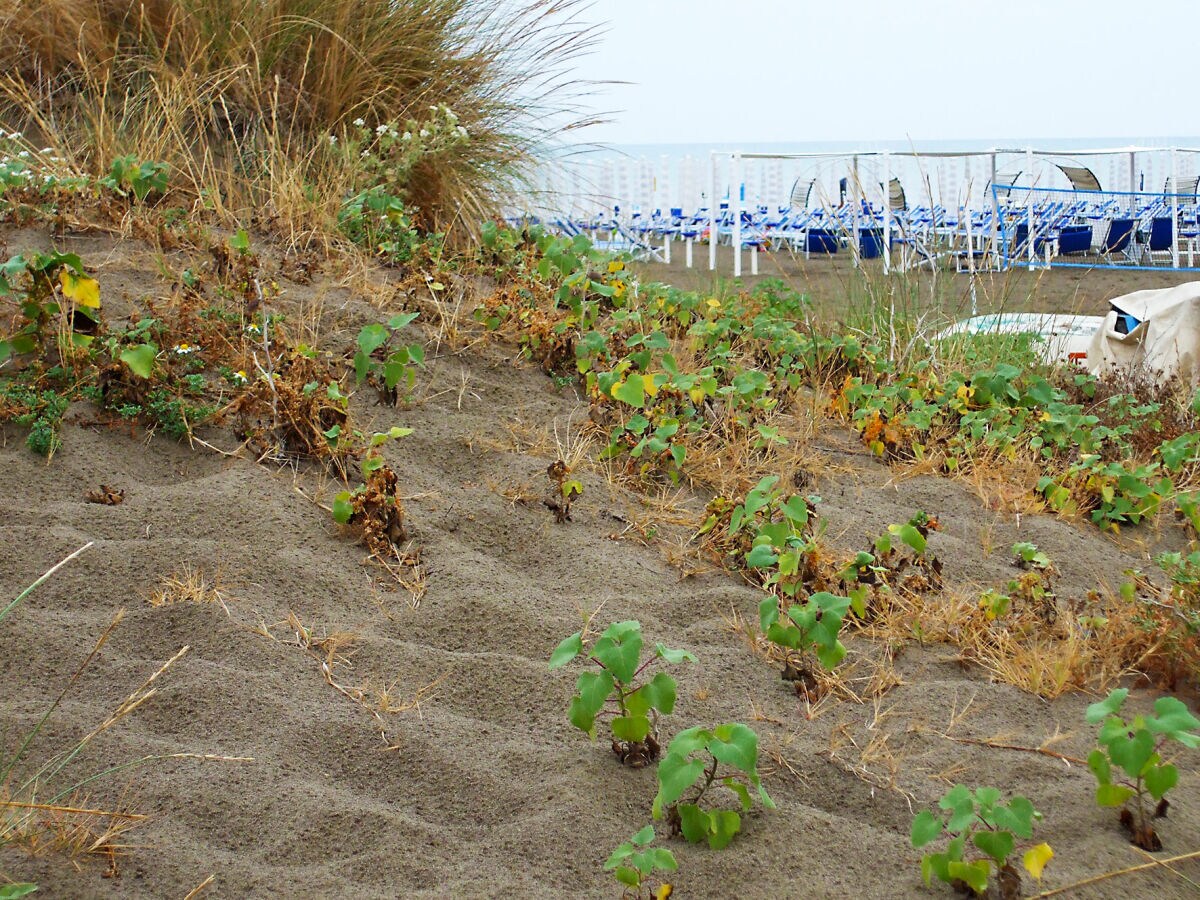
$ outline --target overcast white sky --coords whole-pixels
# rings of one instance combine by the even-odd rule
[[[584,18],[609,23],[594,52],[578,63],[580,78],[631,82],[601,87],[591,101],[597,111],[610,111],[612,122],[577,133],[581,139],[615,144],[853,140],[914,140],[1183,136],[1200,134],[1200,55],[1194,43],[1200,21],[1198,0],[597,0]]]

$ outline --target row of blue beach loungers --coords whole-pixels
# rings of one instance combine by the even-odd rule
[[[1069,190],[1041,195],[1031,207],[1022,200],[981,210],[948,209],[938,206],[916,206],[890,210],[887,223],[891,247],[901,269],[926,265],[1012,265],[1076,261],[1084,265],[1171,265],[1177,247],[1183,264],[1193,268],[1200,253],[1200,211],[1195,194],[1172,203],[1165,197],[1130,195],[1075,200]],[[832,208],[758,207],[741,211],[741,241],[744,249],[785,250],[808,257],[850,251],[867,260],[883,254],[885,218],[882,206],[861,201]],[[693,244],[708,241],[711,218],[707,207],[688,214],[681,208],[624,214],[615,206],[613,212],[582,220],[562,218],[543,224],[563,234],[586,234],[605,249],[624,251],[646,258],[669,261],[672,242],[684,242],[690,266]],[[734,242],[734,213],[726,201],[718,206],[716,225],[718,243],[730,245]]]

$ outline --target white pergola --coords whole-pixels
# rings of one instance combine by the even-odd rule
[[[1023,155],[1027,161],[1027,171],[1032,173],[1034,158],[1072,158],[1094,156],[1124,155],[1128,157],[1130,193],[1135,190],[1136,160],[1139,153],[1170,153],[1171,185],[1178,184],[1178,153],[1200,153],[1200,148],[1129,147],[1058,150],[1031,148],[994,148],[982,150],[942,151],[885,151],[873,150],[797,153],[764,153],[749,151],[711,151],[709,206],[709,270],[716,270],[717,225],[718,207],[717,197],[718,161],[728,157],[732,168],[730,208],[732,213],[733,275],[740,278],[742,271],[743,162],[749,160],[809,160],[849,159],[854,193],[853,242],[857,261],[862,190],[858,169],[861,158],[879,158],[882,162],[884,186],[891,181],[891,158],[934,159],[990,157],[991,183],[995,183],[998,157],[1002,155]],[[884,274],[890,272],[892,220],[890,205],[885,199],[883,206],[883,228],[882,257]],[[1173,266],[1179,268],[1178,229],[1178,195],[1172,192]],[[1034,234],[1034,215],[1033,194],[1030,190],[1026,202],[1030,234]],[[1028,240],[1029,267],[1035,266],[1034,241]],[[757,275],[757,255],[752,250],[752,272]],[[992,237],[996,239],[997,219],[993,216]],[[968,254],[969,263],[973,266],[973,258]]]

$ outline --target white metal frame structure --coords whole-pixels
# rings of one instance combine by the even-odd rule
[[[1003,156],[1024,156],[1025,176],[1036,186],[1035,159],[1075,159],[1081,157],[1124,155],[1128,157],[1128,183],[1130,192],[1136,190],[1138,154],[1169,154],[1172,184],[1179,184],[1178,158],[1181,153],[1200,154],[1199,148],[1130,147],[1064,150],[1000,147],[980,150],[902,151],[875,150],[793,153],[764,153],[740,150],[711,152],[708,199],[709,217],[709,270],[715,272],[717,260],[718,222],[718,162],[727,158],[731,163],[730,210],[732,217],[733,277],[742,276],[742,214],[745,209],[743,195],[743,165],[746,160],[848,160],[854,212],[852,225],[855,259],[857,266],[861,203],[864,193],[858,174],[860,158],[875,158],[881,161],[883,186],[891,183],[893,158],[934,159],[990,158],[991,183],[995,183],[998,171],[997,158]],[[885,275],[891,271],[892,215],[885,189],[882,217],[882,265]],[[980,199],[993,208],[990,236],[994,264],[999,266],[998,204],[995,197],[985,196]],[[1172,195],[1173,236],[1172,265],[1177,269],[1180,264],[1178,233],[1178,195]],[[1034,235],[1036,222],[1032,190],[1026,198],[1029,235]],[[1035,255],[1035,240],[1027,240],[1027,265],[1036,269],[1041,263]],[[967,248],[967,264],[974,270],[974,244]],[[757,255],[755,247],[751,252],[751,272],[757,275]],[[968,240],[972,242],[970,219],[967,215]],[[969,190],[966,207],[971,208]]]

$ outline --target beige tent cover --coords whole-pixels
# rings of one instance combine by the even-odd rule
[[[1173,288],[1137,291],[1109,301],[1113,307],[1094,336],[1088,351],[1087,366],[1093,374],[1116,372],[1147,375],[1156,380],[1164,380],[1176,375],[1187,384],[1200,385],[1200,282],[1189,282]],[[1120,312],[1133,316],[1140,323],[1127,334],[1119,334],[1115,328]]]

